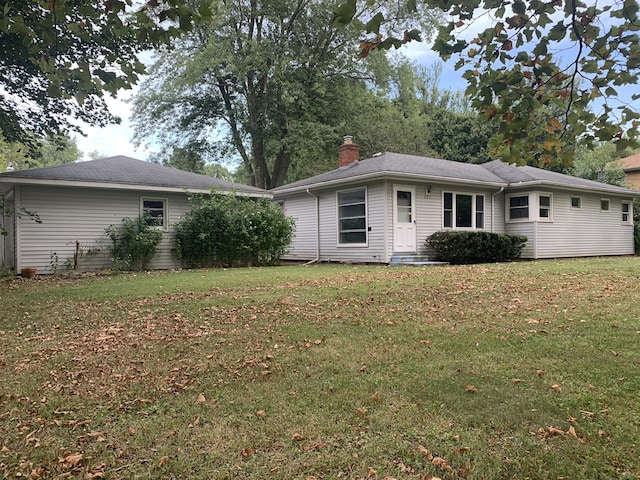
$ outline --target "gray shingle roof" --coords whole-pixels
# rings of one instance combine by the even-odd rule
[[[102,183],[113,184],[116,189],[118,185],[162,187],[166,188],[204,190],[208,191],[212,188],[223,191],[236,191],[242,193],[261,195],[269,195],[265,190],[224,180],[159,165],[125,156],[115,156],[96,160],[20,171],[5,172],[0,174],[0,181],[15,179],[59,181]]]
[[[528,166],[518,167],[496,160],[483,164],[470,164],[425,157],[386,152],[373,158],[355,162],[348,166],[337,169],[274,189],[272,193],[276,194],[344,183],[379,176],[389,176],[398,175],[433,180],[472,183],[506,188],[533,185],[542,185],[601,191],[638,196],[639,192],[620,187],[610,185]]]
[[[441,160],[433,158],[386,152],[372,158],[355,162],[347,166],[274,189],[273,193],[309,186],[316,186],[320,184],[346,181],[360,177],[366,177],[386,174],[391,175],[395,174],[419,177],[430,179],[445,179],[483,184],[506,185],[503,179],[479,165]]]

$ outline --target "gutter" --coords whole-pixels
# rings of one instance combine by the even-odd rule
[[[315,198],[316,210],[316,257],[312,260],[302,265],[305,266],[318,262],[320,259],[320,242],[319,219],[319,197],[311,192],[309,188],[306,188],[306,193],[311,197]]]
[[[500,194],[504,192],[505,188],[506,187],[501,187],[500,190],[492,194],[491,203],[491,232],[494,233],[494,223],[495,207],[494,209],[495,201],[495,197]]]

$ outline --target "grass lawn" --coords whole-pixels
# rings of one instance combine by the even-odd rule
[[[3,478],[210,479],[562,479],[640,479],[640,257],[530,262],[458,267],[416,268],[320,265],[249,269],[146,273],[134,275],[39,278],[0,281],[0,474]]]

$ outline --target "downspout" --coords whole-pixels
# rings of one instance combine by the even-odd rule
[[[495,201],[495,197],[499,194],[504,192],[504,187],[501,187],[499,191],[492,194],[491,202],[491,232],[494,233],[494,217],[495,207],[494,209]]]
[[[311,197],[315,198],[316,208],[316,257],[312,260],[303,265],[306,266],[318,262],[320,259],[320,242],[319,219],[319,197],[310,192],[312,191],[307,187],[306,192]]]

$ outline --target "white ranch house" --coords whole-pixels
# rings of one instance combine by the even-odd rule
[[[358,147],[347,136],[339,151],[339,165],[337,169],[272,190],[274,198],[296,222],[295,236],[286,260],[391,263],[394,256],[426,256],[431,260],[437,260],[425,243],[427,237],[439,229],[475,230],[524,235],[528,238],[522,257],[530,259],[589,256],[630,255],[634,254],[633,221],[633,201],[640,192],[531,167],[517,167],[498,161],[481,164],[471,164],[386,152],[365,160],[358,160]]]

